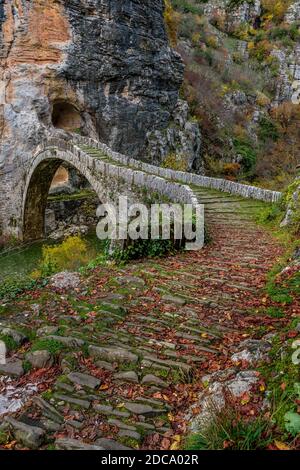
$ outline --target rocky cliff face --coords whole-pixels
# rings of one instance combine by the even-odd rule
[[[33,149],[56,127],[79,132],[101,140],[114,149],[137,158],[149,158],[160,163],[165,154],[160,151],[155,152],[149,144],[149,139],[153,132],[165,132],[172,123],[183,78],[183,64],[179,55],[170,47],[164,21],[164,0],[67,0],[0,0],[0,120],[0,218],[5,215],[5,192],[11,192],[13,187],[22,185],[19,169],[32,155]],[[191,167],[199,156],[199,147],[195,144],[191,149]],[[176,135],[173,144],[179,146],[181,141]],[[194,138],[199,142],[199,130],[196,129]],[[185,133],[186,122],[178,131]]]

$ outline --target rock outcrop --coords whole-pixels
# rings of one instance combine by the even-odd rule
[[[215,0],[206,2],[204,9],[204,15],[211,21],[222,25],[223,30],[229,34],[238,29],[242,30],[245,24],[250,24],[254,29],[258,29],[261,25],[264,12],[264,6],[261,0],[255,0],[252,2],[237,2],[236,7],[231,0]],[[277,86],[276,105],[286,101],[291,101],[295,104],[300,104],[300,52],[299,43],[293,48],[279,48],[275,47],[271,54],[277,59],[280,70],[279,76],[277,79]],[[300,1],[293,1],[287,9],[284,19],[285,23],[289,25],[295,24],[300,21]],[[247,42],[239,41],[241,42],[239,52],[243,52],[247,59]],[[244,42],[244,51],[243,48],[243,42]]]
[[[218,17],[223,19],[226,32],[231,32],[232,30],[246,22],[252,22],[254,26],[255,23],[260,16],[262,11],[261,6],[261,0],[255,0],[252,2],[243,1],[245,2],[236,2],[237,6],[235,7],[234,3],[230,0],[209,0],[204,6],[204,12],[207,17],[212,20]]]
[[[286,206],[286,211],[285,216],[281,224],[281,227],[292,227],[297,228],[300,218],[300,167],[297,175],[293,183],[288,187],[284,197],[284,201]]]

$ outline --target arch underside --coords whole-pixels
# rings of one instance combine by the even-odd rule
[[[60,159],[50,159],[44,161],[37,166],[32,176],[27,190],[23,221],[23,239],[26,241],[40,239],[44,237],[44,219],[48,196],[52,181],[56,173],[62,162]]]
[[[22,223],[22,235],[23,241],[37,240],[43,238],[45,234],[45,213],[48,201],[48,196],[53,179],[57,171],[62,164],[68,164],[68,166],[75,168],[89,183],[99,198],[99,200],[103,200],[104,192],[99,191],[99,187],[95,188],[95,183],[87,167],[85,172],[82,169],[82,165],[78,165],[76,159],[68,152],[52,149],[48,149],[37,156],[31,169],[31,171],[28,175],[24,195]]]

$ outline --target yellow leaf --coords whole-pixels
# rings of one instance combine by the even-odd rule
[[[99,389],[99,390],[103,391],[101,390],[105,390],[109,389],[109,385],[105,384],[104,384],[100,386]]]
[[[275,440],[274,442],[276,446],[279,450],[291,450],[289,446],[283,442]]]
[[[170,446],[170,450],[179,450],[180,448],[180,444],[179,442],[175,442]]]
[[[170,447],[170,450],[178,450],[180,449],[181,437],[180,435],[174,435],[172,439],[174,440],[172,441],[174,441]]]
[[[125,405],[125,403],[121,403],[116,406],[118,408],[123,408]]]
[[[251,399],[243,399],[242,401],[241,399],[241,404],[244,405],[248,404],[250,400]]]
[[[174,421],[174,417],[172,413],[168,413],[168,418],[170,422]]]
[[[9,449],[8,450],[13,448],[17,442],[18,441],[11,441],[11,442],[5,445],[4,446],[5,449]]]
[[[260,391],[263,392],[266,390],[265,386],[263,385],[262,384],[259,388]]]

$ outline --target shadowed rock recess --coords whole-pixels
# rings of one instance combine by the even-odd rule
[[[183,122],[172,124],[177,114],[179,91],[183,77],[183,66],[180,56],[170,48],[163,19],[164,5],[163,0],[127,1],[106,0],[74,1],[35,0],[14,2],[6,0],[0,5],[0,183],[2,191],[0,197],[0,227],[9,228],[10,234],[20,223],[20,207],[24,204],[23,195],[26,176],[26,166],[44,139],[60,129],[75,131],[105,143],[112,149],[137,158],[159,162],[164,157],[159,149],[149,148],[150,137],[156,132],[165,133],[170,125],[178,129],[179,137],[173,136],[174,145],[181,141],[185,147],[188,141],[191,153],[188,166],[195,167],[200,151],[200,132]],[[191,131],[195,138],[195,146],[191,145]]]

